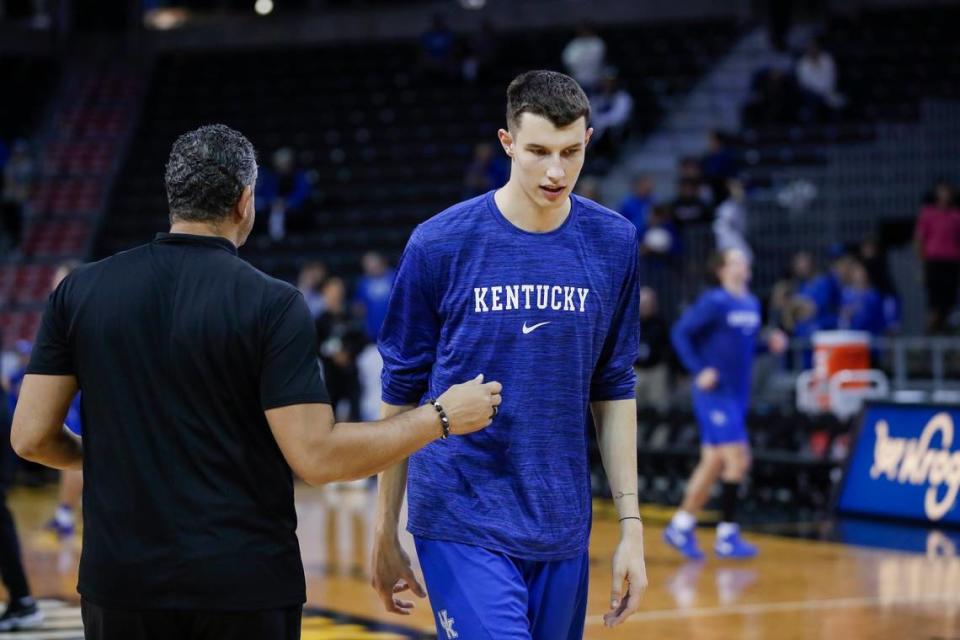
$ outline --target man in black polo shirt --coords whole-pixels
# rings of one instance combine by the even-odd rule
[[[254,149],[242,135],[219,124],[187,133],[174,143],[165,174],[172,228],[149,244],[75,270],[51,295],[22,388],[11,439],[19,455],[64,470],[83,468],[85,532],[79,579],[86,637],[100,640],[153,638],[298,639],[305,583],[297,539],[291,469],[309,483],[369,477],[443,435],[445,414],[452,434],[468,433],[488,425],[500,402],[500,384],[476,380],[450,388],[436,403],[379,423],[335,424],[318,363],[313,321],[302,295],[292,286],[266,276],[236,256],[254,223],[253,188],[257,177]],[[82,390],[83,444],[61,426],[77,387]]]

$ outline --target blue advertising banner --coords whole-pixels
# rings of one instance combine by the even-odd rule
[[[930,523],[960,525],[960,508],[956,507],[960,486],[960,434],[955,432],[960,425],[960,407],[874,403],[866,408],[857,442],[852,449],[836,507],[842,512],[916,520]]]

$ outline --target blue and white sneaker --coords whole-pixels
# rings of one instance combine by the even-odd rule
[[[715,545],[715,552],[718,558],[735,559],[747,559],[755,557],[758,553],[758,548],[744,540],[741,536],[738,526],[733,529],[722,536],[718,533]]]
[[[669,545],[677,550],[688,560],[699,561],[704,559],[704,555],[698,545],[694,528],[685,531],[671,523],[665,529],[663,533],[663,540]]]

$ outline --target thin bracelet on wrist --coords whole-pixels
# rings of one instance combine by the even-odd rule
[[[438,401],[432,400],[428,400],[428,403],[432,405],[437,412],[441,423],[441,439],[447,439],[450,435],[450,421],[443,408]]]
[[[623,517],[619,519],[619,522],[622,522],[626,520],[636,520],[641,522],[642,524],[642,518],[639,516],[626,516],[628,517]]]

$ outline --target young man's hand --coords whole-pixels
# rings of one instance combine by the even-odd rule
[[[426,592],[417,580],[412,570],[409,556],[402,548],[396,535],[378,535],[373,550],[371,584],[377,592],[387,611],[402,615],[408,615],[415,605],[412,601],[401,599],[396,595],[408,590],[421,599],[426,596]]]
[[[707,391],[714,389],[718,382],[719,377],[718,372],[714,367],[708,367],[704,369],[696,376],[695,383],[698,388],[702,390]]]
[[[621,539],[613,558],[613,580],[610,610],[604,616],[604,625],[611,628],[621,624],[638,610],[641,598],[648,585],[644,555],[642,522],[633,519],[621,522],[622,530]]]

